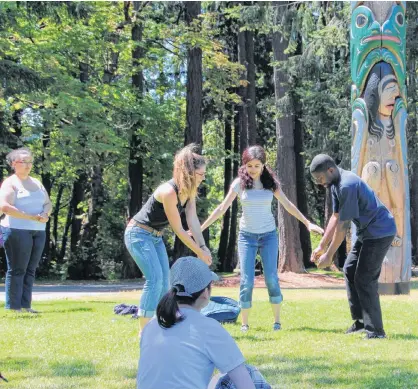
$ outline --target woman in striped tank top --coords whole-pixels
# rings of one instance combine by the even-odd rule
[[[52,204],[44,187],[40,181],[30,176],[33,163],[32,153],[27,148],[22,148],[13,151],[6,156],[7,161],[15,173],[3,182],[0,192],[0,211],[6,215],[1,222],[1,230],[4,242],[7,264],[7,269],[5,286],[6,298],[5,309],[20,311],[24,310],[33,313],[38,313],[31,308],[32,298],[32,291],[36,269],[40,261],[45,244],[46,235],[45,230],[52,208]]]
[[[304,224],[309,231],[323,233],[322,228],[310,222],[288,199],[280,187],[279,181],[270,167],[266,165],[266,155],[263,147],[255,145],[246,149],[242,156],[242,165],[239,171],[239,177],[234,180],[226,197],[201,226],[202,231],[209,227],[212,223],[224,214],[238,195],[242,206],[242,215],[239,225],[238,254],[239,255],[241,275],[239,300],[242,311],[242,325],[241,329],[244,333],[249,330],[248,318],[252,302],[252,294],[254,283],[255,266],[257,251],[259,251],[262,261],[265,279],[274,316],[273,330],[280,330],[280,304],[283,299],[278,278],[278,250],[279,244],[275,221],[271,208],[274,196],[290,214],[294,216]]]

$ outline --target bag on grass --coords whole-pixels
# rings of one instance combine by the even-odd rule
[[[233,299],[227,297],[217,296],[212,296],[210,300],[209,304],[201,310],[201,313],[206,316],[214,319],[221,323],[232,323],[236,322],[241,309],[240,308],[238,302]]]

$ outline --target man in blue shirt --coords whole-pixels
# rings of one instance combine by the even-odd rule
[[[378,289],[378,280],[384,258],[394,239],[396,232],[394,217],[378,198],[372,189],[354,173],[337,167],[333,159],[325,154],[319,154],[313,160],[310,166],[311,175],[317,184],[331,188],[333,203],[333,214],[329,222],[325,233],[318,247],[312,254],[311,260],[317,262],[318,268],[324,268],[331,265],[334,254],[343,241],[352,221],[356,225],[357,238],[345,262],[344,269],[349,305],[354,323],[345,333],[352,333],[366,330],[366,338],[385,338]]]

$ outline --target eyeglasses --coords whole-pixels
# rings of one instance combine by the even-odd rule
[[[16,161],[16,163],[18,163],[28,165],[32,165],[33,163],[33,161]]]
[[[204,178],[206,174],[207,173],[200,173],[196,172],[194,173]]]

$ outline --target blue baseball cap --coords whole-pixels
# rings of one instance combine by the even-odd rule
[[[215,273],[211,271],[207,264],[198,258],[190,256],[182,257],[175,262],[170,271],[170,282],[172,286],[182,285],[185,291],[181,291],[177,292],[177,296],[193,297],[191,295],[204,289],[213,281],[219,280],[219,277]]]

